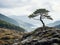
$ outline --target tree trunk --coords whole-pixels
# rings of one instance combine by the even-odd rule
[[[42,19],[42,16],[40,16],[40,21],[42,22],[43,26],[43,30],[45,30],[45,25]]]

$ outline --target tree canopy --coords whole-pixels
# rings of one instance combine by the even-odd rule
[[[37,9],[37,10],[32,13],[32,14],[27,17],[32,18],[33,18],[37,16],[40,16],[39,20],[41,21],[43,25],[43,29],[45,29],[45,24],[42,19],[48,18],[46,19],[54,20],[51,18],[52,17],[48,15],[48,12],[51,12],[45,9]]]
[[[27,17],[32,18],[33,18],[39,15],[42,16],[43,20],[45,18],[52,20],[53,20],[48,14],[48,12],[51,12],[45,9],[37,9],[37,10],[32,13],[32,14]]]

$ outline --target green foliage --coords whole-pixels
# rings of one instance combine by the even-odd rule
[[[24,31],[22,32],[26,31],[22,28],[18,26],[16,26],[13,24],[9,23],[5,21],[0,20],[0,28],[6,28],[15,30],[20,31]]]
[[[48,14],[49,11],[45,9],[38,9],[32,13],[33,14],[28,16],[29,18],[33,18],[37,16],[40,16],[40,19],[39,19],[43,25],[43,30],[45,30],[45,24],[42,19],[48,18],[47,19],[53,20]]]
[[[32,18],[33,18],[39,15],[41,15],[41,19],[47,18],[48,19],[53,20],[48,14],[49,11],[45,9],[38,9],[30,15],[27,17]]]
[[[48,10],[44,9],[38,9],[34,12],[32,13],[36,14],[39,13],[43,13],[50,12]]]
[[[48,14],[49,11],[45,9],[38,9],[35,11],[30,15],[27,17],[31,18],[35,17],[39,15],[42,15],[42,17],[49,17],[45,15],[49,15]]]
[[[32,14],[27,17],[32,18],[36,16]]]

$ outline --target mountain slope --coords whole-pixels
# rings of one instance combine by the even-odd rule
[[[22,15],[24,16],[9,16],[15,19],[22,20],[22,21],[30,24],[35,26],[36,24],[36,28],[41,22],[38,20],[34,20],[27,17],[29,16],[26,15]]]
[[[19,25],[18,22],[15,21],[15,20],[8,17],[2,14],[0,14],[0,19],[10,23],[18,26]]]
[[[20,40],[22,37],[24,33],[25,32],[21,32],[9,29],[4,28],[0,28],[0,45],[12,45],[17,42],[19,41],[20,43]]]
[[[60,24],[55,26],[56,28],[60,28]]]
[[[35,26],[36,25],[31,24],[32,20],[31,23],[29,19],[28,21],[29,18],[25,18],[22,16],[23,17],[19,16],[11,16],[11,18],[15,19],[19,24],[19,25],[25,29],[30,32],[30,31],[34,30]],[[30,23],[29,24],[29,22],[30,22]]]
[[[58,28],[60,28],[60,20],[56,21],[52,23],[46,25],[48,26]]]
[[[54,27],[58,25],[60,25],[60,21],[59,20],[52,23],[48,24],[48,26],[50,26]]]
[[[23,31],[26,31],[22,28],[18,26],[15,26],[15,25],[2,20],[0,20],[0,28],[5,28],[14,30],[19,31],[25,32]]]

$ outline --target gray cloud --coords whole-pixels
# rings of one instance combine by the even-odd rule
[[[56,1],[58,0],[0,0],[0,12],[7,15],[27,15],[31,13],[35,10],[39,8],[45,8],[49,10],[50,12],[51,10],[51,13],[52,17],[57,19],[60,18],[59,14],[60,16],[60,0]],[[58,15],[58,16],[57,17],[57,15]]]
[[[27,0],[0,0],[0,8],[8,8],[19,7],[27,5],[27,4],[31,2]]]

